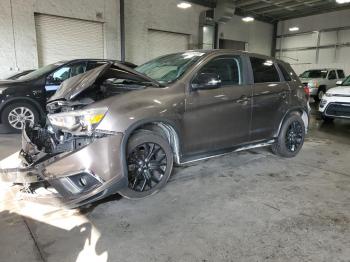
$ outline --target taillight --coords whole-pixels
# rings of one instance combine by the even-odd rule
[[[304,91],[309,98],[310,95],[310,90],[308,86],[304,86]]]

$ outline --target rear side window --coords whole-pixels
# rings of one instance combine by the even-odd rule
[[[281,63],[278,63],[278,66],[283,76],[285,81],[290,81],[292,80],[290,72],[289,74],[287,70]]]
[[[272,60],[268,60],[259,58],[251,57],[250,59],[252,67],[254,78],[254,82],[257,83],[278,82],[280,81],[279,75],[277,70]]]
[[[328,79],[331,80],[337,79],[336,78],[336,74],[334,70],[330,71],[330,72],[328,76]]]
[[[343,70],[337,70],[338,76],[338,78],[345,78],[345,75]]]

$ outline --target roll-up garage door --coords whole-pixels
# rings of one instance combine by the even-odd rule
[[[35,14],[35,20],[39,66],[45,65],[62,60],[67,60],[79,58],[103,58],[104,56],[103,24],[99,22],[88,21],[40,14]]]
[[[151,59],[163,55],[183,51],[189,49],[189,35],[185,34],[169,32],[154,30],[149,28],[148,33],[148,58]]]

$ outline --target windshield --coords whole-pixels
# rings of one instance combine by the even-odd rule
[[[157,58],[146,63],[134,69],[137,71],[161,83],[161,84],[173,82],[180,78],[187,69],[202,57],[205,53],[201,52],[197,52],[193,51],[194,52],[188,52],[172,54]]]
[[[342,86],[350,86],[350,76],[349,76],[342,82]]]
[[[52,70],[53,70],[58,67],[62,65],[64,63],[57,62],[59,63],[50,64],[46,66],[40,68],[36,70],[18,78],[20,80],[28,80],[37,78],[42,76],[48,73]]]
[[[310,70],[306,71],[299,76],[302,78],[326,78],[327,76],[328,71],[326,70]]]

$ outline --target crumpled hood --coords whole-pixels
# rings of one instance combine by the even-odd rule
[[[79,75],[75,76],[64,81],[54,95],[49,99],[48,103],[57,100],[65,100],[67,101],[72,100],[76,97],[81,93],[92,86],[96,81],[100,77],[108,70],[112,67],[127,73],[141,81],[150,82],[157,86],[161,86],[158,82],[153,79],[146,76],[128,67],[118,63],[108,63],[101,66]]]
[[[335,87],[328,90],[327,93],[329,93],[333,95],[339,95],[350,96],[350,86],[338,86],[340,87]]]

